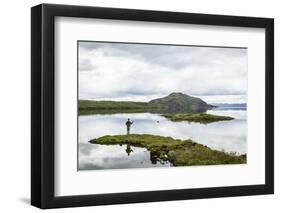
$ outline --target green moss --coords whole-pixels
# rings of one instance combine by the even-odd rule
[[[112,136],[108,135],[95,139],[91,140],[90,143],[106,145],[127,144],[138,147],[144,147],[151,152],[151,160],[154,164],[157,161],[164,161],[168,160],[175,166],[207,165],[228,164],[242,164],[246,163],[246,155],[237,155],[234,153],[226,153],[222,151],[213,150],[206,146],[196,143],[191,140],[182,140],[174,139],[170,137],[166,137],[154,135],[142,134],[144,135],[136,134],[132,134],[130,135],[116,135]]]
[[[231,120],[235,119],[229,116],[222,116],[209,114],[203,113],[178,113],[176,114],[163,114],[161,115],[172,121],[188,121],[193,122],[204,123],[204,124],[218,121]]]

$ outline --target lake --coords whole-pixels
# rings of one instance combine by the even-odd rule
[[[247,154],[247,111],[242,108],[236,109],[226,108],[219,108],[207,111],[210,114],[231,116],[236,119],[229,121],[222,121],[206,124],[193,123],[185,121],[177,122],[170,121],[158,114],[146,113],[130,113],[91,115],[79,116],[79,139],[78,144],[79,148],[78,159],[78,170],[110,169],[133,168],[164,167],[173,166],[168,161],[164,162],[151,162],[150,157],[150,152],[143,148],[124,145],[103,145],[89,144],[89,140],[106,135],[126,134],[126,128],[125,123],[129,117],[134,122],[131,128],[131,134],[149,134],[165,136],[169,136],[173,138],[182,140],[191,139],[198,143],[206,145],[212,149],[221,150],[228,152],[235,152],[241,154]]]

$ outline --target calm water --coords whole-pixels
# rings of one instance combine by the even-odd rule
[[[110,146],[102,145],[97,145],[88,143],[89,140],[106,135],[126,134],[126,130],[125,121],[129,118],[135,122],[131,128],[131,134],[150,134],[166,136],[170,136],[177,139],[190,139],[214,149],[230,152],[236,152],[242,154],[247,153],[247,135],[246,110],[240,109],[234,110],[230,109],[209,110],[207,113],[219,115],[227,115],[236,118],[230,121],[221,121],[208,124],[204,124],[192,123],[184,121],[180,122],[172,122],[157,114],[145,113],[116,114],[106,115],[97,115],[79,116],[79,153],[78,157],[79,163],[79,170],[129,168],[172,166],[169,162],[158,162],[154,165],[150,159],[150,152],[143,148],[114,145]]]

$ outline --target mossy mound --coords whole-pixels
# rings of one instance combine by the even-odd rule
[[[152,163],[156,163],[158,161],[169,161],[175,166],[207,165],[228,164],[242,164],[246,163],[246,155],[237,155],[234,153],[226,153],[221,151],[213,150],[208,147],[201,144],[196,143],[191,140],[182,140],[174,139],[170,137],[166,137],[154,135],[142,134],[132,134],[130,135],[108,135],[89,141],[91,143],[105,145],[128,144],[138,147],[144,147],[151,152],[151,159]]]
[[[229,116],[223,116],[210,114],[204,113],[178,113],[176,114],[165,114],[161,115],[172,121],[186,121],[202,123],[206,124],[218,121],[231,120],[235,119]]]

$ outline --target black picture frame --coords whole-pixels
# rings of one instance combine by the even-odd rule
[[[270,194],[274,193],[274,20],[270,18],[264,18],[233,16],[201,14],[172,12],[140,10],[80,6],[76,6],[45,4],[42,4],[31,8],[31,204],[42,209],[51,208],[70,207],[113,204],[132,203],[162,201],[204,198],[210,198],[266,194]],[[256,28],[264,28],[266,36],[265,59],[265,92],[266,96],[265,125],[265,184],[257,185],[235,186],[231,186],[207,188],[152,191],[120,193],[84,195],[62,196],[56,197],[54,194],[55,185],[54,154],[55,148],[54,144],[55,122],[55,75],[54,62],[55,58],[54,49],[54,21],[57,16],[69,17],[92,18],[154,22],[209,25],[247,27]]]

